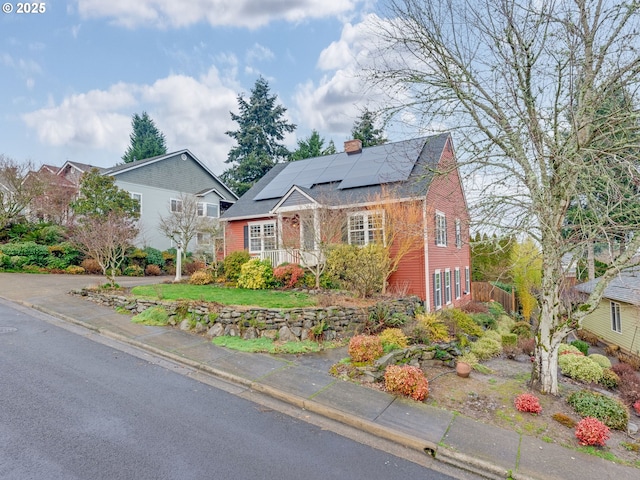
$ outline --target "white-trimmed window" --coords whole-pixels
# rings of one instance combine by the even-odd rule
[[[446,217],[444,213],[440,212],[436,212],[435,218],[436,242],[436,246],[447,246],[447,236]]]
[[[444,275],[444,286],[445,300],[445,304],[450,304],[452,300],[451,295],[451,273],[449,269],[446,269]]]
[[[610,302],[611,316],[611,324],[613,332],[621,333],[621,317],[620,304],[616,302]]]
[[[470,268],[469,267],[465,267],[465,294],[470,294],[471,290]]]
[[[462,246],[462,238],[461,223],[460,219],[456,219],[455,222],[455,243],[456,247],[460,249]]]
[[[130,192],[130,195],[133,200],[137,200],[137,208],[136,210],[140,215],[141,213],[142,199],[142,194],[138,193]]]
[[[266,221],[262,222],[253,222],[248,224],[249,236],[249,253],[259,253],[263,251],[272,251],[277,249],[277,234],[276,223],[273,221]]]
[[[197,202],[197,215],[201,217],[218,218],[219,216],[219,205],[211,203],[201,202]]]
[[[454,275],[454,280],[455,298],[460,300],[461,296],[461,285],[460,270],[459,268],[455,268]]]
[[[371,243],[375,243],[384,244],[384,219],[383,212],[360,212],[349,215],[348,220],[348,243],[354,245],[367,245]]]
[[[201,232],[197,232],[196,235],[196,244],[199,245],[211,245],[212,241],[212,237],[210,233]]]
[[[434,287],[434,303],[435,309],[440,309],[442,306],[442,283],[441,274],[440,270],[436,270],[433,275]]]
[[[174,198],[170,199],[170,211],[173,213],[182,213],[183,208],[183,204],[182,200],[178,199],[172,199]]]

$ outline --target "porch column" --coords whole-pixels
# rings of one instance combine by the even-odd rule
[[[282,240],[283,232],[283,218],[281,213],[278,213],[277,216],[276,234],[277,236],[277,250],[282,250],[283,248]]]
[[[321,237],[322,232],[320,230],[321,227],[320,222],[320,218],[318,208],[316,205],[313,212],[314,232],[314,252],[317,252],[319,249],[319,245]]]

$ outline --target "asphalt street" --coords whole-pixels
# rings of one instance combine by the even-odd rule
[[[445,479],[450,477],[382,451],[375,449],[218,389],[150,361],[94,341],[81,329],[73,333],[22,309],[0,303],[0,478],[5,479],[245,479],[398,479],[402,478]]]

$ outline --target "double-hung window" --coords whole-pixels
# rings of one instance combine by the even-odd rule
[[[201,217],[218,218],[219,216],[219,207],[217,204],[202,202],[197,202],[197,215]]]
[[[465,294],[470,294],[471,290],[470,268],[469,267],[465,267]]]
[[[354,245],[367,245],[371,243],[384,244],[384,221],[383,212],[358,212],[350,215],[348,219],[348,243]]]
[[[444,213],[440,212],[436,212],[435,219],[436,246],[447,246],[447,234],[446,217]]]
[[[462,237],[461,222],[458,218],[455,221],[455,243],[457,248],[462,248]]]
[[[611,322],[613,332],[621,333],[621,319],[620,304],[616,302],[610,302],[611,316]]]
[[[249,253],[259,253],[263,251],[271,251],[277,249],[277,245],[276,226],[275,222],[270,221],[266,222],[261,222],[251,223],[248,225],[249,229]]]
[[[183,208],[183,204],[182,200],[178,199],[170,199],[170,211],[173,213],[182,213]]]
[[[138,193],[130,192],[130,196],[133,200],[137,201],[135,211],[139,214],[141,214],[142,194]]]
[[[444,279],[445,289],[444,287],[445,295],[445,304],[450,304],[452,300],[451,297],[451,273],[449,269],[446,269],[444,275]]]
[[[460,269],[456,268],[454,272],[454,278],[455,294],[455,298],[460,300],[461,296],[461,288]]]
[[[436,270],[433,275],[434,285],[434,303],[435,309],[440,309],[442,306],[442,283],[441,274],[440,270]]]

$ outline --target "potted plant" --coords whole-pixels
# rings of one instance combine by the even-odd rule
[[[468,378],[474,365],[478,363],[477,357],[472,352],[467,352],[457,358],[456,365],[456,374],[461,377],[464,378]]]

